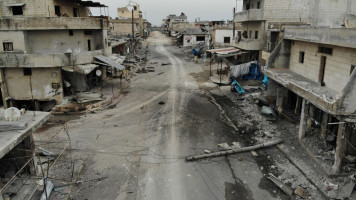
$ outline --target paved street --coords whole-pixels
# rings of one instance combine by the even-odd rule
[[[274,162],[262,150],[260,158],[253,157],[250,152],[226,157],[222,157],[194,162],[186,162],[184,157],[202,153],[206,149],[216,151],[219,143],[238,141],[243,142],[235,130],[225,122],[218,107],[211,102],[209,91],[217,88],[214,84],[203,81],[203,76],[208,75],[201,65],[187,61],[186,55],[177,47],[171,45],[169,38],[158,32],[153,32],[148,41],[150,53],[147,66],[155,66],[156,72],[135,74],[129,84],[128,88],[123,91],[116,107],[92,114],[88,114],[69,121],[68,125],[75,159],[82,160],[86,163],[79,177],[84,182],[77,186],[72,193],[72,199],[98,199],[169,200],[177,200],[192,199],[197,200],[224,199],[228,200],[237,199],[287,199],[289,198],[264,176]],[[52,133],[57,127],[51,127],[42,134]],[[95,179],[99,177],[101,181],[84,181]],[[172,63],[162,67],[161,63]]]

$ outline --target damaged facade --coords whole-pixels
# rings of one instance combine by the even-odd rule
[[[235,14],[234,21],[242,23],[242,29],[240,34],[235,38],[235,46],[245,51],[250,53],[250,60],[260,60],[267,61],[270,54],[274,49],[283,37],[282,34],[284,26],[297,25],[311,25],[338,27],[342,24],[344,16],[355,10],[354,6],[351,0],[334,1],[330,0],[323,1],[317,0],[312,1],[308,0],[295,1],[291,0],[268,1],[262,0],[244,0],[242,11]]]
[[[269,65],[264,72],[270,79],[268,91],[268,96],[274,99],[279,110],[289,110],[301,115],[300,117],[299,138],[302,139],[307,134],[310,127],[316,127],[320,134],[316,136],[327,142],[336,142],[336,149],[335,160],[333,168],[333,173],[339,173],[341,162],[345,155],[355,156],[356,152],[353,146],[356,146],[356,132],[355,128],[356,116],[356,86],[355,82],[356,76],[356,72],[355,68],[356,62],[356,32],[354,29],[338,28],[314,27],[286,27],[284,31],[284,36],[282,41],[272,53],[269,60]]]
[[[91,72],[100,66],[95,64],[95,56],[102,55],[111,55],[111,48],[108,43],[107,33],[110,26],[109,17],[91,17],[89,13],[89,7],[107,7],[99,3],[67,0],[63,1],[49,0],[36,2],[25,0],[18,1],[10,0],[0,1],[1,15],[0,41],[2,44],[0,48],[1,86],[2,101],[5,108],[10,106],[21,107],[27,104],[28,109],[43,110],[47,110],[52,106],[63,103],[65,93],[75,91],[87,91],[90,87],[84,82],[96,75]],[[83,76],[82,81],[78,81],[80,76]],[[101,78],[106,78],[104,72]]]

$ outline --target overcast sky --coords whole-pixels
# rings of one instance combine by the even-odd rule
[[[154,25],[160,26],[162,22],[162,19],[171,14],[175,14],[179,15],[183,11],[188,17],[189,22],[193,22],[196,18],[200,17],[201,20],[232,20],[233,7],[237,6],[236,5],[236,0],[136,0],[135,2],[139,3],[141,7],[141,11],[143,12],[143,17],[146,18]],[[109,12],[110,16],[114,18],[117,17],[117,8],[126,6],[129,1],[127,0],[91,0],[96,2],[100,2],[108,6],[109,6]],[[242,8],[242,0],[238,0],[237,8],[239,12]],[[92,9],[93,15],[98,15],[101,13],[96,9]]]

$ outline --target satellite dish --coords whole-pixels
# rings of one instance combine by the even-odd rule
[[[11,107],[5,110],[5,119],[8,121],[18,121],[20,118],[21,114],[20,110],[14,107]]]
[[[96,74],[99,78],[102,74],[102,71],[100,70],[96,70]]]

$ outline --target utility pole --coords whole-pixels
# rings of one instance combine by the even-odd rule
[[[132,49],[131,48],[132,52],[132,56],[134,57],[134,37],[135,39],[134,34],[135,34],[134,27],[134,11],[132,8],[132,41],[131,45]]]
[[[233,38],[235,38],[235,34],[236,30],[234,19],[236,11],[236,6],[233,10],[233,21],[232,19],[233,27]]]

